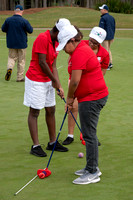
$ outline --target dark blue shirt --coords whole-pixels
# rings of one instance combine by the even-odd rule
[[[3,32],[6,32],[7,47],[9,48],[16,49],[22,49],[27,48],[27,33],[32,33],[33,31],[33,29],[29,22],[20,15],[14,15],[11,17],[7,18],[1,28]]]
[[[109,15],[109,13],[104,13],[106,14],[101,15],[101,18],[99,23],[99,27],[103,28],[107,33],[107,35],[105,39],[106,40],[110,40],[114,39],[115,29],[115,20],[113,16]]]

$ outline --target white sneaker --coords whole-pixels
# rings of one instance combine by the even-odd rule
[[[74,184],[79,184],[84,185],[85,184],[96,183],[100,181],[100,177],[98,176],[98,172],[96,172],[93,174],[92,174],[87,171],[86,170],[85,174],[84,174],[78,178],[73,181]]]
[[[76,171],[75,174],[76,175],[80,176],[86,173],[87,169],[86,171],[84,167],[83,169]],[[99,177],[100,175],[101,177],[102,173],[98,167],[96,167],[98,174]]]

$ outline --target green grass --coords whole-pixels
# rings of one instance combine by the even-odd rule
[[[32,14],[28,15],[24,15],[25,18],[28,19],[33,27],[53,27],[53,26],[57,20],[58,19],[63,17],[68,18],[71,22],[73,24],[78,26],[79,27],[84,27],[86,28],[91,27],[98,26],[100,18],[100,12],[96,10],[78,7],[51,7],[49,8],[44,10],[37,13]],[[116,18],[116,27],[119,28],[133,28],[133,14],[125,14],[113,13],[109,13]],[[9,15],[1,15],[0,20],[0,26],[2,25],[7,17],[9,17]]]
[[[82,185],[73,185],[72,182],[76,177],[73,172],[85,166],[85,156],[82,160],[77,157],[79,152],[83,152],[85,155],[85,147],[81,143],[79,139],[80,132],[76,126],[75,129],[75,141],[69,147],[69,152],[64,153],[54,152],[49,168],[52,172],[51,176],[43,180],[37,179],[35,180],[15,197],[12,195],[16,192],[30,180],[35,176],[38,169],[46,167],[51,152],[47,151],[48,157],[44,158],[40,158],[30,155],[29,153],[32,142],[29,133],[27,122],[28,109],[23,105],[24,83],[16,83],[16,65],[15,67],[10,81],[6,82],[4,78],[6,70],[8,50],[6,47],[6,42],[4,34],[0,38],[0,70],[0,126],[0,200],[26,200],[30,199],[35,200],[76,200],[94,200],[133,200],[133,194],[132,190],[133,186],[133,179],[132,160],[133,150],[132,145],[133,141],[132,136],[132,115],[133,105],[132,101],[133,97],[132,87],[133,73],[132,45],[133,41],[132,31],[120,31],[116,33],[116,38],[111,47],[114,67],[111,71],[107,71],[105,78],[110,93],[108,101],[106,106],[101,113],[98,128],[98,137],[102,145],[99,149],[99,166],[103,174],[100,183],[80,186]],[[67,69],[67,59],[68,57],[64,52],[60,52],[57,61],[57,66],[60,79],[66,95],[67,93],[68,78]],[[47,128],[45,122],[45,112],[42,110],[39,117],[39,140],[45,150],[48,141],[49,141]],[[64,102],[56,95],[56,129],[58,134],[64,114]],[[31,51],[33,42],[40,31],[36,31],[29,38],[26,59],[26,71],[28,68],[31,56]],[[59,140],[63,141],[67,134],[67,120],[66,120],[63,127]],[[83,31],[86,38],[89,34],[89,31]]]

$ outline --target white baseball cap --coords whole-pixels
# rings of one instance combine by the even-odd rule
[[[104,4],[100,7],[99,8],[100,10],[105,9],[105,10],[109,10],[108,6],[105,4]]]
[[[68,25],[70,26],[64,26],[60,32],[59,31],[57,38],[58,36],[58,40],[59,44],[57,48],[55,49],[58,51],[62,50],[70,39],[74,37],[78,34],[78,32],[74,26],[72,25]]]
[[[89,37],[93,38],[94,39],[99,43],[101,44],[105,39],[107,34],[105,30],[99,27],[94,27],[91,31],[89,35]]]
[[[64,18],[60,18],[56,23],[55,25],[58,30],[61,31],[61,29],[65,26],[71,25],[70,21],[68,19]]]

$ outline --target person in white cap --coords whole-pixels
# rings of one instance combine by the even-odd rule
[[[58,73],[56,66],[56,60],[58,53],[56,52],[56,48],[58,45],[57,36],[59,31],[55,25],[52,29],[45,32],[44,33],[40,33],[34,42],[32,50],[32,56],[29,68],[26,74],[25,80],[25,84],[24,105],[29,107],[28,122],[29,129],[31,137],[33,143],[30,153],[34,155],[39,157],[43,157],[48,156],[42,148],[39,141],[38,134],[38,119],[40,110],[45,109],[46,117],[46,122],[48,130],[49,136],[49,140],[48,144],[46,148],[48,150],[52,150],[54,146],[56,139],[55,116],[55,107],[56,103],[55,98],[55,89],[60,91],[60,95],[63,99],[64,93],[59,80]],[[63,147],[58,141],[55,148],[56,151],[65,152],[69,150],[65,147]],[[60,27],[64,25],[61,23]],[[59,21],[58,25],[60,24]]]
[[[68,133],[66,138],[62,143],[63,145],[67,145],[71,144],[74,140],[74,134],[75,122],[70,112],[68,115]],[[76,97],[73,104],[72,112],[75,118],[76,119],[77,119],[78,113],[78,102]],[[79,33],[81,39],[83,38],[83,34],[82,33],[79,29],[78,27],[74,26],[78,32],[78,35]],[[70,58],[72,57],[69,57],[68,62],[68,66],[71,65],[71,60]],[[70,82],[70,77],[69,75],[68,86]],[[83,142],[83,137],[82,140]]]
[[[55,24],[56,27],[60,32],[64,26],[66,26],[71,25],[70,21],[67,19],[65,18],[61,18],[58,20],[57,21]]]
[[[68,66],[68,71],[71,77],[66,101],[66,111],[68,108],[68,113],[72,109],[75,96],[78,100],[78,104],[80,121],[83,137],[85,141],[86,145],[86,166],[82,169],[75,172],[75,174],[81,176],[73,181],[74,184],[86,184],[99,182],[101,173],[98,167],[98,141],[96,133],[98,121],[101,109],[103,108],[107,101],[108,95],[108,91],[101,69],[101,67],[94,52],[92,50],[84,41],[81,41],[81,36],[75,28],[75,27],[71,25],[65,27],[59,32],[58,37],[59,45],[56,50],[59,51],[63,49],[65,52],[71,56],[70,63],[69,68]]]
[[[99,27],[94,27],[91,31],[89,35],[89,40],[84,41],[89,45],[96,55],[98,60],[101,65],[101,69],[103,73],[104,76],[105,74],[109,64],[109,54],[107,50],[102,46],[101,47],[101,43],[103,43],[105,39],[107,34],[105,30]]]
[[[88,45],[89,45],[96,55],[99,62],[101,66],[101,69],[104,76],[105,74],[109,64],[109,54],[107,50],[103,47],[100,45],[104,40],[106,36],[106,31],[103,29],[99,27],[94,27],[91,31],[89,35],[89,40],[84,40],[84,42]],[[74,134],[75,122],[70,113],[68,116],[68,127],[69,133],[67,137],[63,142],[63,145],[67,145],[72,143],[74,140]],[[73,113],[76,119],[77,119],[78,111],[78,103],[77,98],[75,98],[74,103],[74,105],[72,109],[72,113]],[[82,133],[80,135],[80,139],[82,140],[82,144],[85,145],[85,141],[83,140]],[[102,145],[101,144],[98,139],[98,146]]]
[[[105,4],[104,4],[100,7],[99,7],[101,14],[101,18],[99,23],[99,27],[103,28],[107,33],[106,37],[102,44],[105,49],[109,52],[110,59],[110,63],[108,69],[109,70],[113,67],[112,60],[112,56],[111,52],[110,47],[114,39],[115,31],[115,21],[114,17],[109,14],[109,9],[107,5]]]

